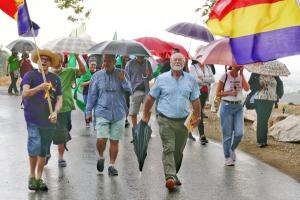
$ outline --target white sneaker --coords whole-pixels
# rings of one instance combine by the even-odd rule
[[[225,165],[228,166],[234,166],[235,163],[234,162],[231,157],[227,158],[225,160]]]
[[[236,161],[236,155],[235,151],[232,151],[230,155],[231,159],[234,161]]]

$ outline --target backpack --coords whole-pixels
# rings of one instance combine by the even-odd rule
[[[244,103],[244,106],[249,110],[255,109],[255,100],[254,98],[256,93],[259,89],[260,87],[259,83],[259,79],[260,75],[258,74],[252,73],[250,77],[248,82],[250,86],[251,91],[247,96]]]

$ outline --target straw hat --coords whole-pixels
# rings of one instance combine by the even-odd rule
[[[56,53],[46,49],[39,49],[39,52],[40,56],[45,56],[50,58],[51,60],[51,66],[54,67],[58,66],[60,63],[60,56]],[[38,55],[36,50],[32,52],[31,56],[31,60],[35,63],[39,62],[38,61]]]

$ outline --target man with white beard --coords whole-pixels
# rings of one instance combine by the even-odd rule
[[[175,186],[182,185],[177,176],[177,174],[181,166],[183,155],[183,151],[185,147],[188,136],[188,129],[183,125],[190,112],[189,107],[189,103],[192,102],[193,112],[196,118],[190,122],[194,127],[197,126],[200,120],[200,110],[201,108],[199,98],[199,87],[194,77],[183,71],[185,60],[184,56],[180,53],[174,53],[170,59],[171,71],[165,73],[159,76],[156,81],[154,86],[149,93],[144,108],[143,119],[147,124],[151,115],[150,111],[155,99],[159,98],[158,107],[157,105],[159,132],[163,147],[162,160],[164,168],[165,178],[165,185],[169,190],[173,190]]]

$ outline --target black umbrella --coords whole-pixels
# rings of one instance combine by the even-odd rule
[[[14,52],[14,51],[17,52],[23,53],[26,52],[30,52],[35,49],[35,45],[34,42],[28,40],[22,39],[18,39],[11,42],[11,43],[6,46],[9,49]]]
[[[148,124],[142,120],[136,125],[136,126],[132,128],[132,134],[133,138],[134,150],[138,159],[139,167],[140,172],[141,172],[144,164],[144,161],[147,155],[147,149],[148,145],[151,135],[152,131],[150,126],[148,126]]]
[[[88,50],[89,53],[94,54],[104,54],[123,55],[127,55],[146,56],[151,56],[151,54],[149,50],[142,44],[136,41],[130,40],[113,40],[111,41],[105,41],[97,44],[92,47]]]

